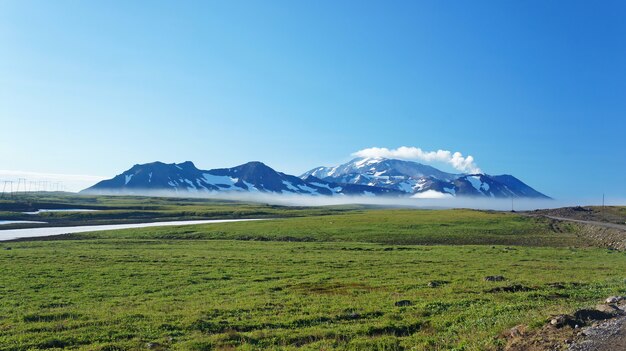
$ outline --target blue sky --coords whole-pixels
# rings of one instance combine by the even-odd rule
[[[425,150],[450,150],[473,156],[479,168],[490,174],[511,173],[542,192],[558,198],[599,198],[604,191],[609,197],[626,199],[626,4],[622,1],[427,1],[370,2],[364,1],[189,1],[183,2],[131,1],[1,1],[0,12],[0,169],[53,173],[113,176],[136,163],[193,161],[202,169],[231,166],[258,159],[281,171],[298,174],[315,166],[336,164],[350,159],[353,152],[370,147],[419,147]]]

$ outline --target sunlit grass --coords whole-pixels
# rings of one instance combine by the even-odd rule
[[[488,244],[539,246],[587,246],[587,242],[578,236],[573,228],[563,224],[564,232],[555,232],[548,221],[508,213],[467,210],[355,210],[344,214],[281,219],[265,221],[189,226],[134,229],[103,233],[76,234],[71,237],[102,238],[132,238],[185,239],[224,239],[274,241],[333,241],[370,242],[392,244]]]
[[[23,242],[2,245],[13,249],[0,251],[0,344],[3,350],[47,349],[53,347],[88,350],[144,349],[147,343],[157,343],[174,350],[206,350],[231,346],[244,349],[272,348],[287,349],[454,349],[481,350],[495,347],[503,341],[496,338],[501,331],[520,323],[539,323],[551,313],[569,311],[577,306],[591,304],[610,294],[626,292],[623,273],[626,268],[626,256],[622,253],[598,249],[543,248],[489,246],[394,246],[362,243],[254,242],[211,240],[151,240],[107,239],[79,241]],[[486,292],[493,287],[521,284],[530,290],[523,292]],[[508,280],[497,283],[483,281],[486,275],[504,275]],[[410,306],[394,306],[400,300],[410,300]],[[430,288],[428,282],[441,281],[441,286]],[[556,282],[563,282],[563,287],[551,286]]]

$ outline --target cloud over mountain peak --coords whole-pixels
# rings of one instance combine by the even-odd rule
[[[378,157],[409,160],[418,160],[426,162],[441,162],[449,164],[455,169],[462,172],[476,174],[482,172],[475,162],[474,157],[470,155],[466,157],[460,152],[455,152],[440,149],[436,151],[425,151],[418,147],[411,147],[404,146],[394,149],[374,147],[363,149],[353,153],[352,155],[358,157]]]

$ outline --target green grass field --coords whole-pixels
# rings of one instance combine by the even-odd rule
[[[75,234],[61,240],[22,241],[0,243],[0,350],[227,350],[232,349],[325,350],[498,350],[505,342],[500,334],[519,323],[541,326],[551,314],[569,312],[579,307],[593,305],[608,295],[626,294],[626,253],[593,247],[570,226],[556,228],[548,221],[506,213],[493,213],[465,210],[367,210],[359,207],[317,217],[324,209],[302,209],[299,217],[264,221]],[[503,275],[507,280],[493,283],[483,278],[492,275]]]
[[[343,242],[364,242],[388,244],[418,244],[422,245],[445,244],[488,244],[538,246],[585,246],[589,244],[577,235],[567,224],[562,224],[564,232],[555,232],[549,221],[506,213],[468,210],[416,210],[355,210],[339,215],[310,216],[301,218],[287,218],[264,221],[173,227],[150,228],[72,235],[68,238],[163,239],[179,239],[186,240],[209,239],[223,239],[269,241],[320,241]]]

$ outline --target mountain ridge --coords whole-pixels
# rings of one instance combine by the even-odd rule
[[[356,158],[346,163],[332,167],[316,167],[304,173],[298,177],[277,171],[260,161],[252,161],[230,168],[219,168],[208,170],[198,169],[192,161],[168,164],[159,161],[143,164],[138,164],[110,179],[104,180],[82,191],[91,194],[141,194],[153,191],[165,191],[179,194],[184,193],[256,192],[263,193],[335,196],[350,195],[373,196],[436,197],[489,197],[498,198],[517,197],[550,199],[546,195],[542,194],[511,175],[463,174],[456,174],[444,172],[434,167],[411,161],[381,158]]]
[[[403,191],[417,197],[422,197],[420,194],[437,192],[439,197],[453,196],[507,198],[513,197],[548,199],[551,198],[537,191],[511,175],[489,175],[485,173],[469,174],[459,174],[444,172],[433,167],[416,162],[376,157],[369,158],[357,158],[343,164],[332,167],[317,167],[302,174],[300,178],[313,175],[327,181],[333,181],[342,183],[370,185]]]

